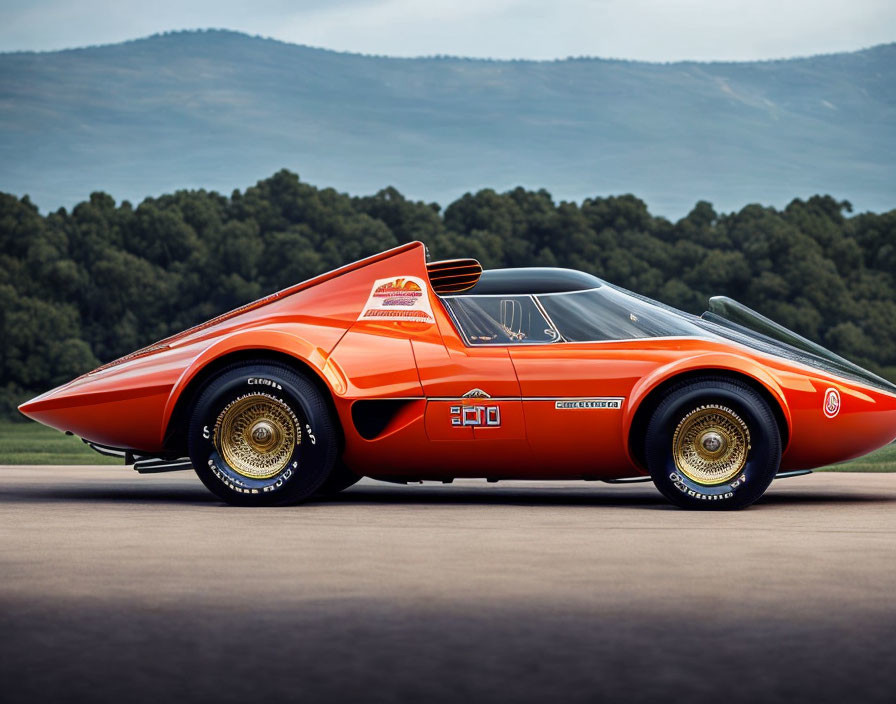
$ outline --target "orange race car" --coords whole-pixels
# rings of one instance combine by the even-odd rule
[[[756,501],[775,477],[857,457],[896,438],[896,386],[794,334],[730,299],[714,298],[701,318],[644,298],[582,272],[549,268],[483,270],[476,260],[426,261],[425,246],[415,241],[275,293],[105,365],[22,405],[20,411],[39,422],[80,436],[99,452],[121,455],[141,473],[193,467],[209,490],[231,504],[279,505],[346,488],[363,476],[401,482],[460,478],[621,480],[649,477],[670,501],[686,508],[742,508]]]

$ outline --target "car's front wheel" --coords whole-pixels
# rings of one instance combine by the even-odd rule
[[[739,509],[749,506],[763,494],[775,476],[780,465],[781,447],[780,431],[768,402],[751,386],[737,380],[719,377],[708,377],[677,383],[664,392],[651,416],[646,429],[645,460],[655,485],[672,503],[685,508],[708,509]]]
[[[196,472],[206,487],[226,502],[237,505],[280,505],[296,503],[313,495],[328,477],[336,461],[338,443],[332,416],[323,396],[314,384],[287,366],[274,363],[241,363],[224,370],[205,386],[195,404],[189,428],[189,454]]]

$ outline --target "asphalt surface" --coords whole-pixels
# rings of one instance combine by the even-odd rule
[[[889,702],[896,698],[896,475],[821,474],[777,481],[758,505],[738,513],[686,512],[668,507],[651,485],[617,486],[595,483],[474,482],[404,487],[365,481],[332,500],[284,509],[234,509],[218,503],[189,472],[144,477],[119,467],[0,467],[0,697],[1,701],[261,701],[273,698],[299,701],[524,702],[562,701]]]

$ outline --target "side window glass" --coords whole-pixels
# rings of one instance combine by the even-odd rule
[[[506,296],[463,296],[447,297],[443,299],[446,303],[456,323],[467,342],[472,345],[503,344],[544,344],[556,341],[559,336],[542,314],[530,296],[516,295]]]

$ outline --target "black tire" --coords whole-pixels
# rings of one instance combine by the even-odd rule
[[[332,415],[321,392],[308,380],[286,365],[266,362],[248,362],[228,367],[206,384],[195,403],[188,431],[188,451],[196,473],[207,488],[227,503],[245,506],[265,506],[294,504],[312,496],[328,477],[336,461],[338,447],[337,434]],[[281,441],[270,451],[250,451],[238,439],[250,437],[250,430],[225,432],[229,419],[238,424],[255,412],[258,403],[270,413],[252,421],[255,428],[261,422],[267,423],[260,436],[251,433],[252,438],[270,439],[272,435]],[[271,467],[273,474],[263,474],[252,465],[252,461],[263,462],[269,458],[275,459]],[[249,470],[236,467],[240,461],[247,461]],[[221,442],[224,435],[235,438],[237,442]],[[226,449],[231,449],[229,461]]]
[[[337,461],[331,472],[324,482],[316,492],[316,496],[325,497],[336,495],[360,481],[362,477],[354,473],[346,466],[341,461]]]
[[[708,376],[680,382],[665,390],[647,424],[644,448],[647,467],[657,488],[668,500],[682,508],[728,510],[745,508],[760,498],[774,478],[780,466],[781,450],[780,430],[768,402],[753,388],[747,384],[730,378]],[[729,471],[733,472],[742,464],[739,471],[729,477],[723,473],[721,482],[696,481],[692,464],[687,474],[679,465],[686,465],[688,456],[676,452],[673,440],[678,441],[677,428],[700,427],[696,420],[701,417],[737,419],[746,427],[746,450],[740,462],[731,461]],[[707,439],[711,448],[718,447],[716,438]],[[731,435],[736,438],[742,429]]]

